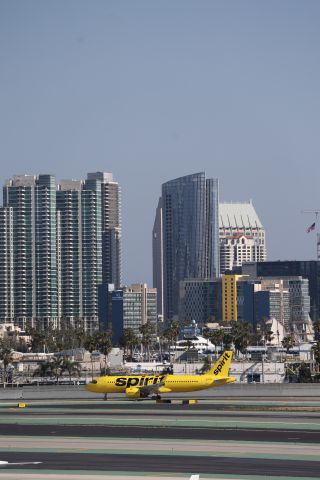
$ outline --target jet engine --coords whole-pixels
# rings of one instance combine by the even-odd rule
[[[140,398],[141,394],[140,389],[136,387],[130,387],[126,389],[125,393],[128,398]]]

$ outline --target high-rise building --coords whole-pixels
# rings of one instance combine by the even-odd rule
[[[61,318],[73,322],[77,319],[83,319],[86,330],[92,331],[98,328],[98,288],[102,281],[102,240],[101,217],[101,186],[99,180],[88,180],[84,182],[75,180],[62,180],[58,186],[57,197],[58,241],[58,258],[59,302]]]
[[[35,191],[35,202],[36,206],[35,213],[35,230],[36,234],[35,249],[35,266],[36,270],[35,274],[36,282],[36,314],[37,320],[45,327],[51,323],[57,326],[58,322],[58,292],[57,269],[57,237],[56,214],[56,184],[55,177],[51,175],[39,175],[36,180]]]
[[[155,219],[152,234],[152,245],[153,267],[153,287],[157,289],[157,312],[161,319],[163,318],[164,307],[163,304],[163,236],[162,205],[162,199],[160,198],[157,206]]]
[[[251,201],[246,203],[219,203],[219,227],[220,249],[220,269],[221,273],[232,270],[246,262],[257,261],[261,262],[266,260],[266,252],[265,231]]]
[[[262,280],[255,283],[255,322],[256,324],[268,319],[275,318],[280,324],[284,326],[287,332],[290,332],[290,295],[287,283],[282,279],[260,279]]]
[[[313,339],[313,328],[309,313],[310,311],[310,297],[308,291],[308,280],[300,276],[268,277],[249,278],[246,276],[242,276],[237,283],[237,309],[238,315],[237,320],[246,321],[255,325],[263,323],[264,320],[274,318],[283,326],[287,335],[293,335],[296,341],[301,342],[308,341]]]
[[[320,261],[313,260],[311,261],[277,261],[255,262],[242,265],[242,271],[243,275],[248,275],[252,277],[277,277],[281,278],[291,276],[299,276],[308,279],[309,285],[310,307],[310,315],[313,322],[320,317]]]
[[[13,322],[14,316],[14,302],[13,263],[13,209],[9,207],[1,207],[0,210],[0,323],[8,323]]]
[[[219,238],[218,215],[218,200],[219,192],[217,179],[206,179],[204,171],[175,179],[162,184],[162,211],[163,233],[163,291],[164,313],[165,320],[169,321],[178,316],[179,302],[179,287],[180,281],[193,278],[208,279],[219,276]]]
[[[82,288],[82,201],[81,203],[83,182],[75,180],[62,180],[58,186],[57,197],[57,209],[58,253],[58,273],[59,295],[59,307],[60,317],[64,318],[72,322],[76,318],[83,318],[83,308],[82,301],[83,297]]]
[[[83,312],[83,316],[86,322],[86,328],[90,330],[98,329],[98,285],[102,283],[102,239],[101,216],[101,184],[99,180],[90,180],[85,180],[82,192],[82,283],[83,299],[82,304]]]
[[[134,284],[111,292],[111,298],[112,306],[108,310],[109,315],[112,317],[108,319],[108,324],[112,325],[113,339],[114,343],[118,343],[123,333],[123,330],[130,328],[138,335],[140,335],[139,328],[149,322],[154,326],[156,333],[157,325],[157,292],[155,288],[150,288],[145,284]]]
[[[241,276],[237,275],[223,275],[222,278],[222,320],[225,322],[230,321],[234,321],[238,320],[237,292],[237,287],[238,281]]]
[[[56,191],[55,178],[50,175],[29,176],[23,175],[14,177],[4,185],[4,207],[12,207],[12,254],[13,276],[13,301],[14,321],[24,329],[27,323],[33,324],[35,318],[45,328],[49,323],[56,326],[58,322],[58,295],[57,272],[56,199]]]
[[[88,173],[88,180],[97,180],[101,182],[102,228],[102,275],[104,285],[113,284],[115,288],[119,288],[121,284],[121,193],[119,184],[113,178],[112,173],[100,172]]]
[[[50,324],[57,328],[62,320],[72,321],[82,319],[86,330],[92,331],[98,328],[98,291],[103,279],[103,265],[105,278],[111,277],[120,280],[120,238],[115,232],[113,241],[103,243],[102,227],[105,227],[106,238],[113,238],[111,232],[116,230],[115,223],[120,224],[119,209],[119,194],[109,192],[118,191],[118,186],[114,189],[111,174],[100,174],[106,182],[102,188],[101,180],[93,175],[85,181],[63,180],[57,187],[54,176],[48,175],[30,176],[26,175],[16,176],[5,184],[3,192],[4,206],[0,210],[0,238],[1,242],[0,257],[0,297],[3,301],[0,307],[0,322],[12,321],[23,328],[28,324],[33,325],[37,324],[45,328]],[[108,264],[106,257],[104,265],[102,253],[104,245],[110,259],[115,253],[114,266]],[[116,204],[118,209],[113,215],[113,208]]]
[[[188,279],[180,282],[179,311],[179,321],[185,324],[194,322],[201,327],[208,323],[217,322],[221,321],[221,283],[220,279]]]

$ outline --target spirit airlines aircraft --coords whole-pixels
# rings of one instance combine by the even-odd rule
[[[181,375],[165,374],[152,376],[148,375],[108,376],[101,377],[94,380],[86,385],[86,389],[93,392],[106,394],[111,393],[125,393],[127,398],[144,398],[151,396],[159,399],[161,394],[171,393],[190,392],[221,386],[235,381],[235,378],[229,376],[229,372],[232,355],[232,351],[225,351],[210,370],[206,373],[201,375]]]

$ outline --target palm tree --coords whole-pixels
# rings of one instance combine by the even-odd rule
[[[272,341],[274,337],[273,332],[267,322],[268,319],[265,316],[262,320],[262,322],[257,325],[256,332],[256,338],[258,341],[258,343],[262,342],[263,344],[264,345]]]
[[[308,365],[303,362],[300,366],[298,372],[298,383],[311,383],[312,381],[312,377],[309,365]]]
[[[210,356],[209,355],[204,358],[204,362],[200,370],[200,373],[203,374],[210,370],[212,364]]]
[[[0,359],[3,363],[2,379],[3,383],[5,383],[7,379],[7,369],[9,364],[11,363],[13,355],[13,350],[12,345],[10,339],[6,338],[2,338],[0,341]]]
[[[47,337],[45,331],[38,327],[27,327],[26,331],[27,335],[31,337],[31,342],[30,346],[32,352],[45,352],[47,343]]]
[[[320,319],[319,319],[313,322],[314,333],[314,337],[316,341],[320,340]]]
[[[104,332],[97,335],[97,346],[99,350],[104,356],[105,371],[107,368],[107,358],[112,349],[113,344],[112,346],[111,332],[110,331],[108,332]]]
[[[79,377],[81,373],[81,367],[79,362],[77,362],[64,358],[62,364],[61,363],[62,373],[65,371],[68,372],[70,384],[71,384],[71,379],[72,375],[75,375]]]
[[[314,346],[313,344],[312,350],[316,366],[317,370],[318,371],[319,371],[320,361],[320,341],[318,341]]]
[[[90,352],[91,363],[92,375],[92,380],[93,378],[93,353],[97,348],[97,336],[88,334],[85,338],[84,343],[84,348]]]
[[[236,350],[241,353],[244,354],[251,343],[252,339],[252,325],[247,322],[242,322],[238,321],[236,322],[232,322],[232,327],[231,334],[233,338],[233,342]]]
[[[64,366],[64,360],[62,357],[60,358],[53,357],[51,361],[50,362],[50,371],[52,375],[56,378],[56,383],[58,384],[59,379],[62,375]]]
[[[51,362],[49,361],[45,362],[40,363],[34,372],[33,375],[35,378],[36,376],[45,377],[50,376],[51,372]]]
[[[176,346],[177,340],[179,336],[180,330],[180,325],[178,322],[174,321],[163,331],[162,336],[168,343],[170,347],[173,343],[176,348]]]
[[[131,360],[133,356],[133,348],[139,344],[139,340],[137,336],[132,328],[126,328],[123,330],[123,334],[120,340],[120,344],[124,347],[125,351],[125,356],[127,356],[127,351],[129,348]]]
[[[292,348],[294,344],[293,336],[287,336],[283,338],[282,342],[281,342],[283,347],[286,349],[286,353],[288,354],[291,347]]]
[[[150,361],[150,346],[152,345],[155,333],[155,328],[151,322],[147,321],[148,322],[144,324],[139,327],[139,331],[141,334],[141,344],[143,347],[147,352],[147,360]]]
[[[222,344],[223,343],[224,335],[225,335],[223,329],[217,329],[213,330],[213,329],[206,328],[203,332],[203,334],[204,338],[208,339],[216,347]]]

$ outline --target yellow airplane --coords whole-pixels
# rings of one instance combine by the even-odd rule
[[[171,393],[190,392],[221,386],[235,381],[235,378],[229,376],[229,372],[232,356],[232,351],[225,351],[209,371],[201,375],[176,375],[172,374],[150,375],[104,376],[96,379],[86,385],[86,390],[93,392],[106,394],[111,393],[125,393],[126,397],[131,399],[144,398],[151,396],[159,399],[161,394]]]

